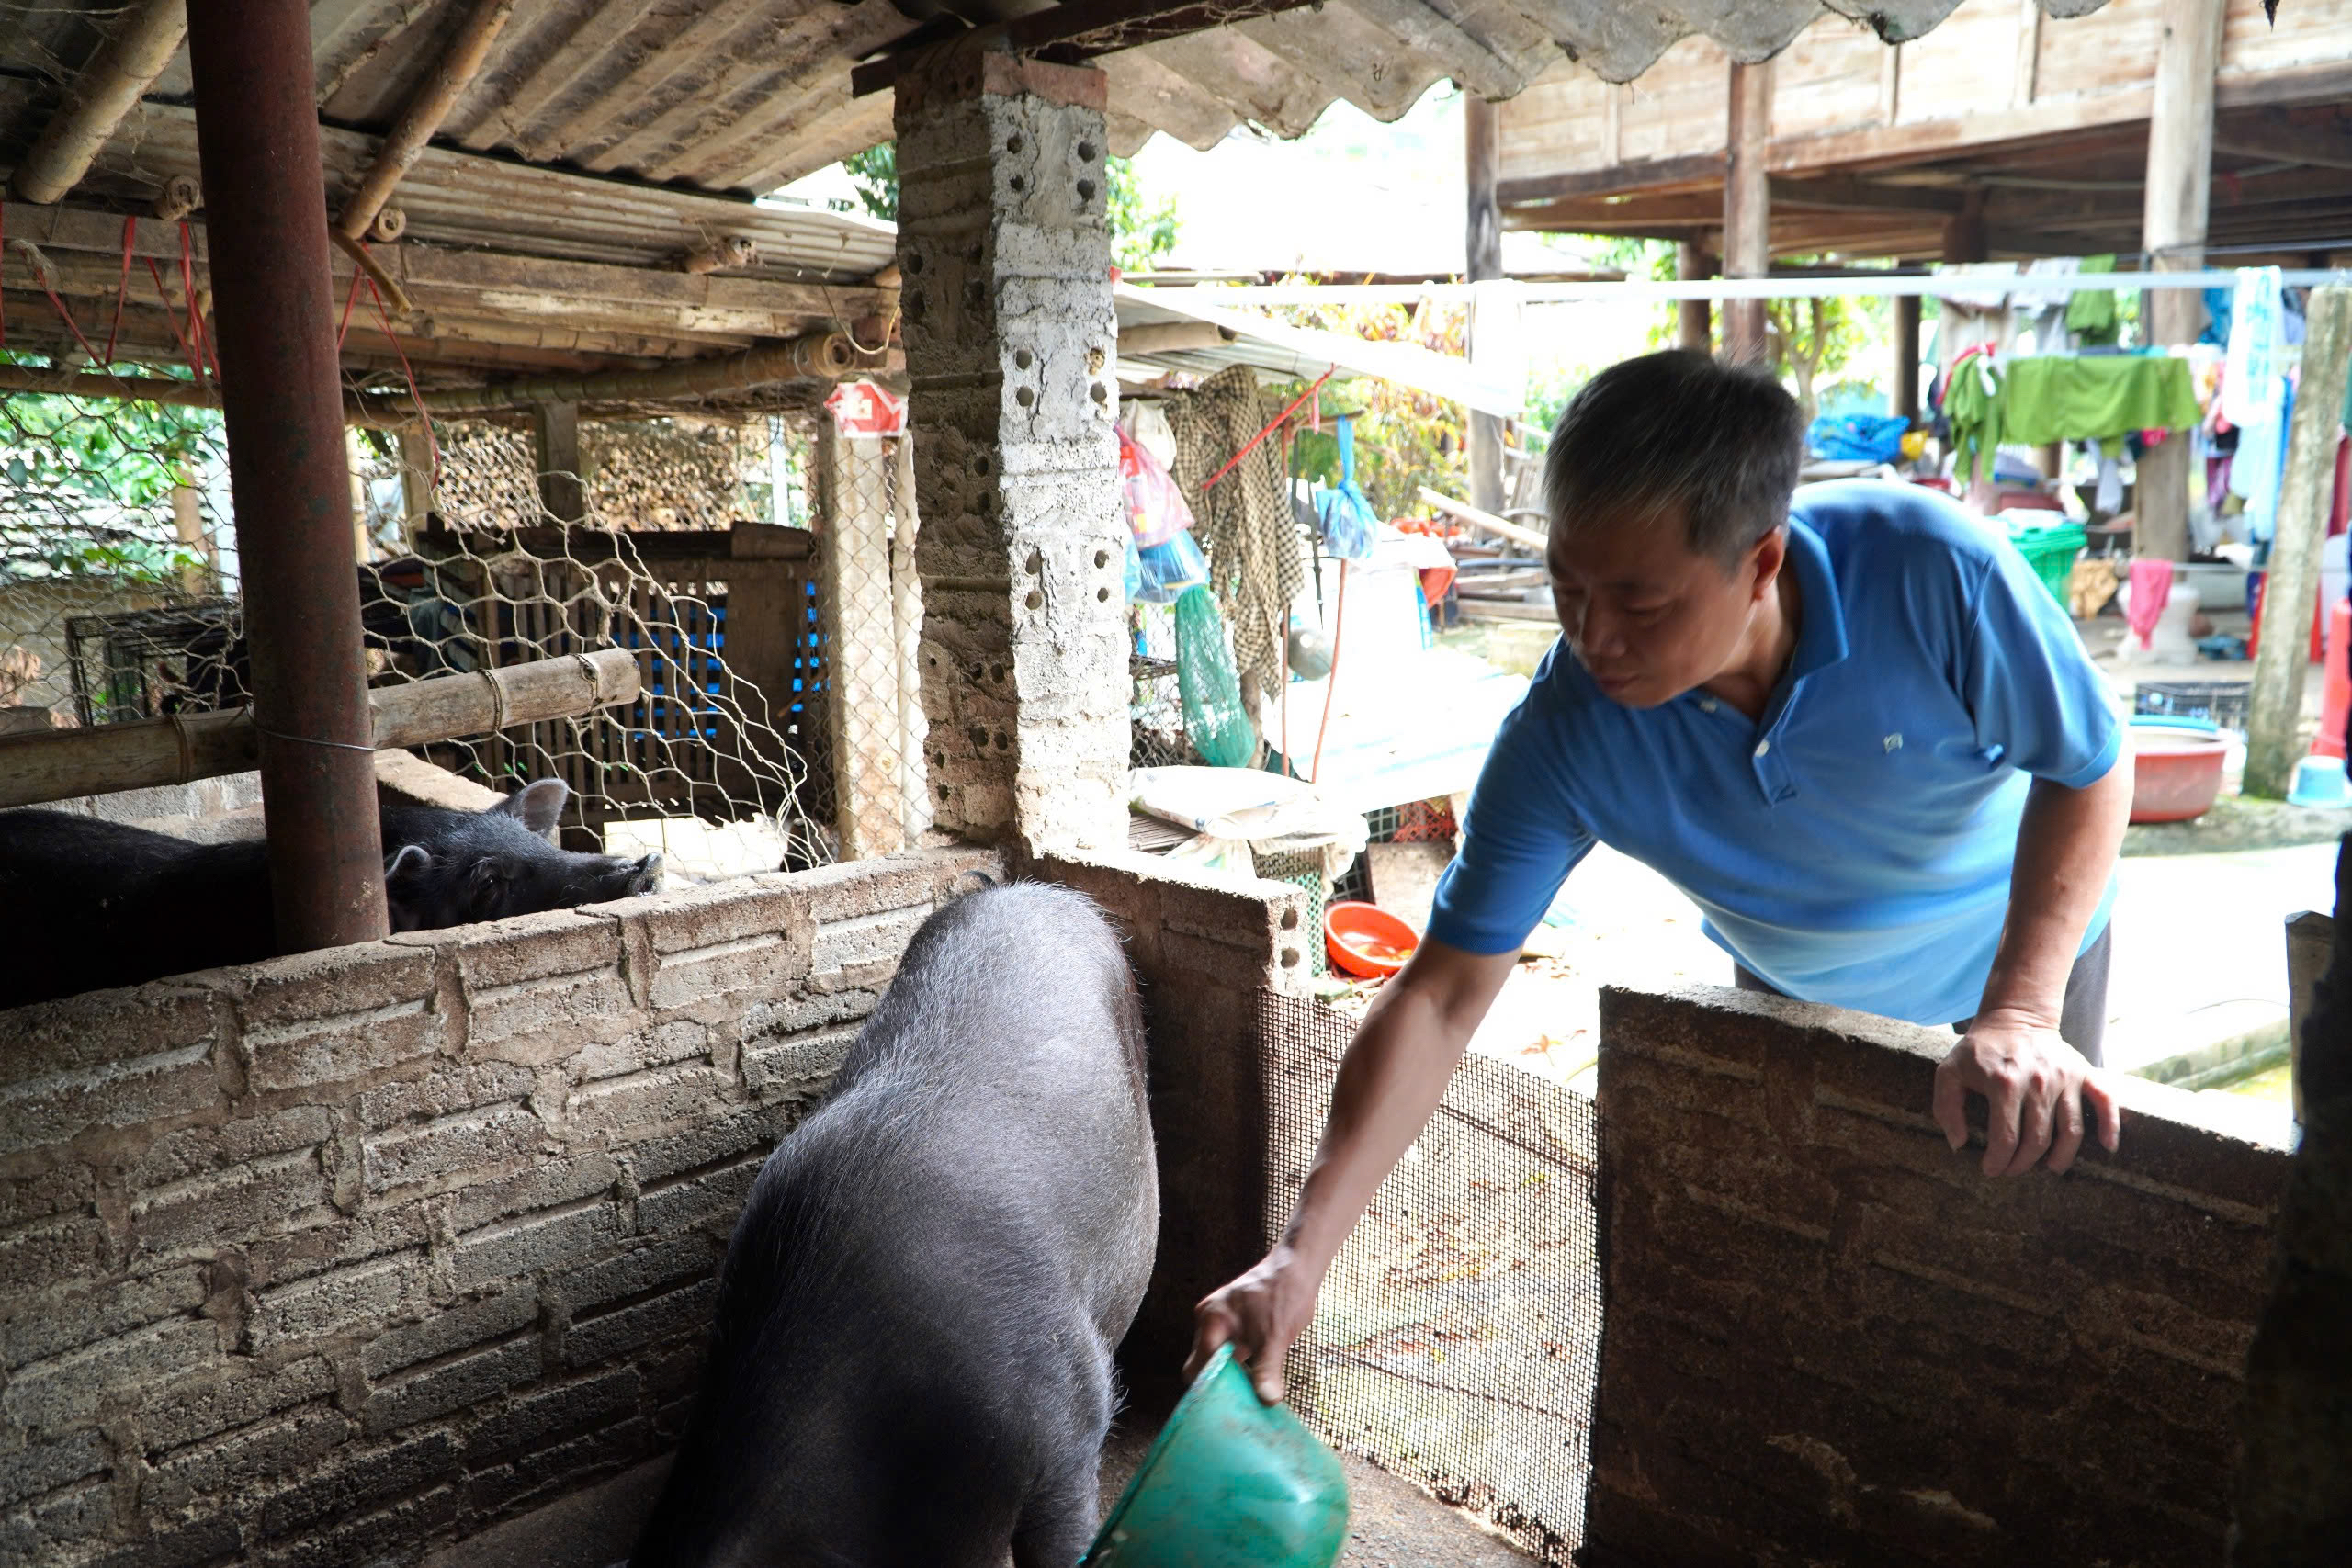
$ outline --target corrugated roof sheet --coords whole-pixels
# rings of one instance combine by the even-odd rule
[[[715,192],[763,192],[889,136],[889,95],[850,97],[850,66],[908,36],[918,25],[888,0],[521,0],[483,71],[442,127],[444,146]],[[1484,97],[1505,97],[1572,62],[1613,82],[1634,78],[1679,38],[1703,31],[1740,60],[1769,58],[1827,8],[1895,43],[1931,30],[1957,0],[1322,0],[1320,4],[1105,57],[1114,149],[1130,152],[1157,130],[1207,147],[1245,119],[1295,136],[1340,97],[1381,119],[1396,118],[1437,80],[1451,77]],[[333,126],[380,132],[446,51],[469,0],[316,0],[311,8],[321,114]],[[0,6],[0,70],[24,87],[0,127],[0,148],[21,151],[103,33],[130,10],[121,0],[8,0]],[[1040,8],[1035,0],[954,0],[947,9],[978,25]],[[153,97],[185,105],[192,89],[184,49],[154,85]],[[2041,0],[2052,15],[2081,15],[2101,0]]]

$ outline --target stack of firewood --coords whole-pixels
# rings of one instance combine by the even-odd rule
[[[582,427],[582,449],[590,472],[588,502],[591,520],[600,526],[622,529],[723,529],[748,513],[744,477],[765,463],[766,430],[764,419],[741,424],[660,421],[600,423]]]

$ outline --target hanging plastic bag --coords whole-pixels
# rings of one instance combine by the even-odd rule
[[[1139,551],[1132,535],[1128,534],[1125,541],[1124,589],[1125,602],[1131,604],[1139,602],[1143,587],[1143,573]]]
[[[1340,416],[1334,422],[1340,465],[1340,477],[1338,486],[1317,491],[1315,499],[1325,551],[1338,559],[1363,560],[1371,558],[1378,535],[1378,518],[1353,477],[1353,439],[1351,416]]]
[[[1121,430],[1118,434],[1122,484],[1131,533],[1139,547],[1161,545],[1193,526],[1194,518],[1185,499],[1165,468],[1152,453]]]
[[[1178,603],[1193,589],[1204,588],[1209,581],[1207,559],[1189,531],[1181,531],[1163,543],[1139,547],[1137,553],[1140,581],[1136,597],[1141,602],[1159,604]]]
[[[1258,743],[1255,730],[1242,703],[1236,668],[1215,598],[1204,586],[1188,590],[1175,604],[1179,686],[1187,739],[1207,764],[1222,767],[1248,767],[1256,760]]]

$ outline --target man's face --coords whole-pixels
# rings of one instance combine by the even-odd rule
[[[1715,678],[1736,663],[1745,650],[1754,609],[1772,590],[1785,550],[1785,530],[1775,530],[1730,566],[1690,550],[1686,525],[1678,512],[1616,527],[1601,522],[1568,536],[1555,532],[1547,561],[1559,623],[1572,652],[1611,700],[1630,708],[1652,708]]]

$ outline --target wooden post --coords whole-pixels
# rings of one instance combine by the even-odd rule
[[[1678,347],[1705,353],[1712,351],[1713,328],[1711,306],[1706,299],[1686,299],[1678,302]],[[1677,245],[1677,277],[1685,282],[1704,280],[1714,276],[1713,262],[1700,245],[1685,240]]]
[[[1917,422],[1921,414],[1918,370],[1920,361],[1921,304],[1917,296],[1901,296],[1894,302],[1894,356],[1891,412]]]
[[[405,534],[410,546],[429,527],[433,493],[435,450],[423,431],[404,428],[398,435],[398,448],[401,476]]]
[[[2333,489],[2334,461],[2346,392],[2347,357],[2352,357],[2352,288],[2314,289],[2307,311],[2301,379],[2294,405],[2273,542],[2264,588],[2264,617],[2269,633],[2261,639],[2249,702],[2248,737],[2243,794],[2275,798],[2284,796],[2291,780],[2308,658],[2308,615],[2314,601]]]
[[[2150,271],[2198,270],[2203,265],[2213,149],[2215,85],[2226,0],[2163,0],[2158,58],[2152,97],[2143,212],[2143,249],[2149,253]],[[2192,479],[2188,441],[2167,440],[2145,452],[2136,465],[2134,549],[2144,558],[2187,560],[2189,549],[2188,520]],[[2152,344],[2192,344],[2201,330],[2203,312],[2197,290],[2152,289],[2143,296],[2143,320]]]
[[[1770,137],[1771,66],[1769,62],[1754,65],[1733,64],[1729,79],[1729,105],[1724,194],[1724,276],[1762,278],[1769,276],[1770,256],[1769,178],[1766,157]],[[1733,362],[1763,363],[1768,355],[1766,300],[1725,300],[1724,311],[1724,355]]]
[[[1466,192],[1465,276],[1471,283],[1501,277],[1500,228],[1496,189],[1498,134],[1496,107],[1473,93],[1465,96],[1464,106],[1465,188]],[[1504,504],[1502,421],[1496,416],[1473,410],[1469,419],[1467,457],[1471,493],[1478,505],[1498,512]],[[1479,321],[1480,311],[1474,306],[1469,354],[1474,361],[1482,357],[1482,346],[1491,351],[1501,323]]]
[[[586,521],[586,485],[579,442],[578,404],[567,402],[537,403],[532,409],[535,458],[541,505],[550,518],[560,524],[576,525]]]
[[[840,853],[844,862],[892,852],[902,846],[904,812],[899,792],[899,652],[895,631],[889,553],[890,522],[885,484],[891,459],[873,438],[844,438],[828,414],[819,425],[819,462],[826,476],[820,599],[831,692],[829,708]]]
[[[211,592],[218,581],[218,560],[213,542],[204,530],[199,494],[185,462],[173,464],[174,487],[169,494],[176,537],[191,558],[177,572],[182,592],[192,597]]]

